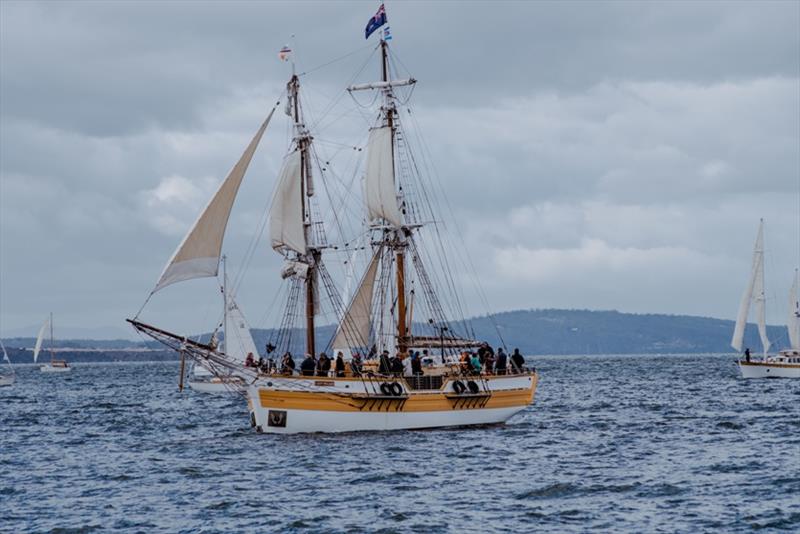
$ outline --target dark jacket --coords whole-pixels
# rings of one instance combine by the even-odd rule
[[[402,375],[404,370],[403,361],[398,357],[396,356],[390,359],[391,372],[395,374]]]
[[[390,370],[390,360],[388,356],[384,354],[380,355],[379,369],[379,373],[384,374],[389,374]]]
[[[345,363],[342,357],[338,355],[335,362],[335,366],[336,376],[341,377],[345,376],[345,369],[346,371]]]
[[[326,376],[330,370],[331,366],[331,361],[327,356],[321,355],[318,361],[317,366],[317,376]]]
[[[499,373],[504,372],[507,368],[507,356],[501,349],[497,354],[496,358],[495,367],[495,371]]]
[[[411,361],[411,369],[413,375],[419,375],[423,374],[421,358],[416,354]]]
[[[301,363],[300,370],[301,368],[301,374],[305,376],[313,376],[316,368],[316,363],[313,357],[307,356]]]
[[[514,353],[511,358],[512,362],[514,366],[517,370],[522,370],[525,362],[524,357],[520,353],[518,349],[515,349]]]

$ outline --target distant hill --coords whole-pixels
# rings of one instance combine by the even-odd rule
[[[487,341],[494,346],[502,345],[501,338],[509,348],[518,347],[523,353],[531,355],[560,354],[640,354],[663,353],[716,353],[733,352],[729,345],[734,325],[733,321],[694,316],[655,314],[636,314],[606,311],[544,309],[511,311],[473,318],[470,322],[475,338]],[[80,359],[92,360],[145,359],[151,356],[155,359],[169,358],[169,353],[155,353],[162,346],[153,341],[71,339],[67,340],[56,340],[56,345],[80,354]],[[787,346],[788,333],[785,326],[768,326],[768,334],[775,350]],[[266,342],[275,341],[275,329],[253,329],[252,333],[257,346],[263,353]],[[321,326],[317,332],[317,346],[323,351],[334,334],[334,326]],[[759,353],[760,343],[755,325],[747,325],[744,344]],[[19,349],[33,347],[34,338],[13,338],[3,340],[7,347]],[[302,354],[305,336],[301,330],[292,332],[292,352]],[[17,361],[30,361],[30,351],[14,350],[12,358]],[[414,325],[416,334],[422,333],[427,326]],[[211,334],[203,334],[200,340],[208,340]],[[140,352],[149,348],[153,353]]]

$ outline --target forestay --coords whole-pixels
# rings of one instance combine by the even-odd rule
[[[306,254],[306,244],[303,207],[301,175],[301,150],[295,150],[286,156],[280,173],[277,187],[271,204],[269,216],[269,229],[272,248],[276,250],[283,249],[289,249],[301,254]]]
[[[273,108],[242,155],[198,218],[165,267],[153,292],[174,283],[195,278],[216,276],[218,273],[222,244],[230,213],[240,185],[258,145],[274,113]]]
[[[394,175],[392,139],[391,127],[385,126],[372,129],[369,136],[364,188],[364,194],[367,206],[369,218],[373,221],[382,219],[395,226],[402,226],[403,220],[398,206]]]

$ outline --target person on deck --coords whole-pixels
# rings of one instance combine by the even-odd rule
[[[481,372],[482,367],[481,365],[480,358],[477,354],[473,354],[470,358],[470,364],[472,368],[472,372],[475,374],[480,374]]]
[[[340,350],[337,354],[335,362],[335,373],[337,377],[345,377],[346,368],[345,363],[343,358],[343,354]]]
[[[745,351],[745,356],[746,362],[750,362],[751,358],[750,348],[746,348]]]
[[[290,352],[287,351],[284,355],[282,359],[282,370],[283,374],[290,375],[294,374],[295,364]]]
[[[379,369],[379,373],[386,375],[390,373],[390,358],[388,350],[384,350],[380,356]]]
[[[469,352],[464,351],[461,354],[459,361],[461,369],[462,374],[468,374],[472,371],[471,367]]]
[[[483,363],[484,367],[484,373],[490,374],[493,372],[495,364],[495,357],[494,352],[490,347],[485,353],[485,359]]]
[[[505,375],[507,367],[507,356],[502,348],[498,348],[494,370],[495,373],[499,375]]]
[[[255,361],[254,356],[252,352],[249,352],[246,357],[245,364],[246,367],[255,367]]]
[[[411,361],[411,373],[415,376],[419,376],[423,374],[422,363],[421,357],[418,351],[413,354]]]
[[[396,376],[401,376],[404,371],[403,359],[399,354],[390,359],[390,372]]]
[[[306,354],[306,358],[301,363],[300,369],[303,376],[313,376],[316,368],[316,362],[314,358],[311,354]]]
[[[328,376],[331,366],[331,362],[327,355],[323,352],[322,352],[317,363],[317,376]]]
[[[362,368],[362,362],[360,354],[355,353],[352,358],[350,364],[351,371],[354,376],[361,376]]]
[[[518,348],[515,348],[511,359],[514,370],[518,373],[522,372],[525,361],[524,357],[521,354]]]

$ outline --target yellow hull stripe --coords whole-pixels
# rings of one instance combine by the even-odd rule
[[[263,408],[345,412],[360,412],[365,400],[350,397],[346,394],[339,394],[320,392],[277,391],[264,389],[258,391],[260,404]],[[447,398],[443,393],[412,393],[397,412],[429,412],[438,411],[503,408],[529,405],[533,402],[537,381],[535,377],[529,388],[498,391],[494,392],[484,405],[471,407],[456,406],[456,400]],[[389,412],[395,412],[394,408],[389,408]],[[365,412],[372,411],[365,408]],[[390,401],[399,403],[403,401]]]

